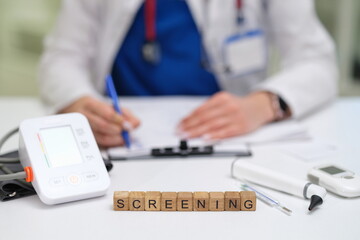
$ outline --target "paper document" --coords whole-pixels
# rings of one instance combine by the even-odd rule
[[[108,151],[109,155],[113,157],[128,155],[133,155],[142,154],[150,149],[155,147],[178,146],[180,138],[176,134],[176,128],[180,121],[189,114],[197,107],[207,99],[200,97],[151,97],[149,98],[126,98],[122,99],[122,105],[130,109],[141,121],[141,126],[136,130],[132,132],[132,136],[135,140],[133,143],[133,147],[130,151],[124,148],[113,148]],[[219,142],[218,145],[227,146],[232,148],[245,149],[247,144],[272,142],[277,141],[284,141],[309,138],[305,128],[292,119],[287,121],[270,124],[261,128],[253,133],[239,137],[233,138]],[[200,146],[210,144],[202,139],[189,140],[189,146]]]
[[[337,153],[338,155],[338,150],[336,146],[333,144],[319,142],[313,141],[309,141],[311,142],[297,143],[293,143],[287,144],[279,148],[279,149],[285,153],[293,156],[303,161],[308,162],[326,159],[336,156]]]

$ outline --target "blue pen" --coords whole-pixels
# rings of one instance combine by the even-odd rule
[[[121,115],[122,113],[120,106],[118,103],[118,97],[111,75],[108,75],[106,79],[106,82],[107,92],[109,96],[112,100],[115,111]],[[124,138],[125,146],[130,149],[131,143],[128,131],[124,130],[121,133],[123,140]]]

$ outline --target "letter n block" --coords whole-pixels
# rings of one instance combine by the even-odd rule
[[[175,192],[163,192],[161,195],[161,211],[176,211],[177,209],[177,193]]]
[[[148,211],[160,211],[161,197],[161,193],[156,191],[150,191],[145,193],[145,210]]]
[[[193,197],[193,205],[194,211],[208,211],[209,209],[209,193],[207,192],[194,192]]]
[[[128,211],[129,209],[129,192],[127,191],[115,191],[114,194],[114,198],[113,196],[114,202],[114,210],[119,211]]]
[[[242,191],[241,193],[240,191],[241,201],[241,211],[255,211],[256,209],[256,193],[252,191]]]
[[[224,193],[222,192],[210,192],[209,195],[210,199],[209,208],[210,211],[224,211]]]
[[[238,192],[225,192],[225,201],[224,205],[225,211],[240,211],[240,193]]]
[[[191,192],[178,192],[177,203],[177,210],[180,211],[193,211],[193,193]]]
[[[141,192],[135,191],[134,192],[130,192],[129,197],[129,210],[132,211],[144,211],[145,209],[145,192]]]

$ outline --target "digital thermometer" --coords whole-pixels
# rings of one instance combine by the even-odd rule
[[[104,195],[110,184],[110,180],[99,150],[87,119],[82,114],[76,113],[71,113],[26,120],[21,123],[20,128],[20,133],[19,154],[22,165],[32,167],[33,177],[32,184],[42,202],[50,205],[90,198]]]
[[[267,187],[306,199],[310,199],[309,211],[313,210],[316,206],[321,205],[326,194],[326,190],[322,187],[308,182],[304,180],[295,178],[290,175],[286,174],[263,167],[245,160],[238,160],[233,162],[232,169],[232,176],[236,178],[241,180],[245,180]]]
[[[337,194],[344,197],[356,197],[360,196],[360,177],[354,173],[350,171],[332,164],[325,164],[327,165],[322,165],[312,168],[308,173],[308,177],[310,181],[314,183],[324,187],[328,190]]]

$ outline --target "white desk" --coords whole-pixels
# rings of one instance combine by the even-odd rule
[[[35,196],[25,198],[0,204],[0,239],[87,239],[218,239],[328,239],[360,239],[360,199],[345,199],[328,194],[323,205],[311,214],[307,212],[308,201],[281,193],[266,190],[293,210],[293,216],[288,216],[258,201],[257,212],[116,212],[112,210],[112,195],[114,190],[201,191],[215,191],[238,190],[230,176],[230,165],[234,159],[213,159],[209,160],[188,159],[184,160],[129,161],[115,162],[111,175],[112,183],[108,194],[104,197],[55,206],[46,206]],[[337,143],[341,153],[341,160],[340,164],[360,174],[360,98],[347,98],[339,100],[334,104],[303,120],[313,136],[318,139]],[[0,98],[0,136],[11,128],[17,126],[22,119],[42,115],[42,108],[37,99],[22,99]],[[304,177],[306,170],[310,165],[288,156],[279,158],[276,154],[264,157],[264,163],[268,165],[279,166],[297,176]],[[266,147],[255,147],[252,152],[257,156],[264,154]],[[12,140],[6,149],[16,148],[16,141]]]

